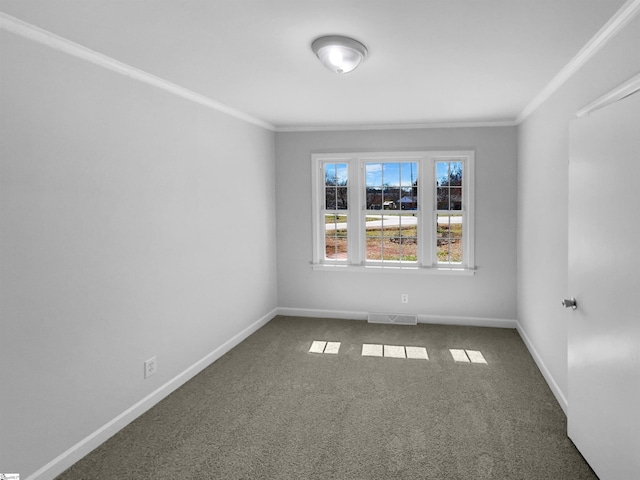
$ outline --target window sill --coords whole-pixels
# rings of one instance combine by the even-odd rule
[[[475,269],[462,267],[429,267],[392,265],[386,266],[369,266],[338,264],[311,264],[312,270],[322,271],[345,272],[372,272],[395,273],[427,275],[443,275],[466,276],[471,276],[475,275]]]

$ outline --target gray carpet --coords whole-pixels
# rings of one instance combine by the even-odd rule
[[[278,317],[57,478],[61,480],[86,479],[389,479],[597,479],[566,435],[566,418],[515,330],[433,325],[404,326],[374,325],[359,321]],[[362,343],[427,347],[429,360],[361,357]],[[457,348],[481,351],[488,364],[455,363],[447,349]],[[307,353],[313,340],[341,341],[339,355]]]

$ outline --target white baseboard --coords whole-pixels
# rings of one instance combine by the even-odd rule
[[[568,403],[567,399],[539,354],[521,324],[517,321],[517,330],[530,353],[550,388],[556,399],[566,415],[568,414]]]
[[[25,480],[52,480],[137,418],[180,387],[271,320],[278,313],[276,308],[231,338],[200,360],[130,407],[119,415],[38,470]]]
[[[280,307],[277,310],[277,315],[288,316],[315,317],[320,318],[334,318],[352,320],[367,320],[368,316],[368,312],[349,311],[317,309],[296,308]]]
[[[451,325],[493,327],[508,328],[517,328],[517,320],[479,317],[446,316],[434,315],[424,315],[418,314],[418,323]],[[292,308],[281,307],[276,310],[279,315],[288,316],[316,317],[321,318],[335,318],[355,320],[367,320],[369,312],[333,310]],[[398,312],[385,312],[388,313],[400,313]]]
[[[422,315],[418,314],[418,323],[450,325],[469,326],[502,328],[510,328],[515,329],[517,325],[516,320],[495,318],[479,317],[450,316],[432,315]]]

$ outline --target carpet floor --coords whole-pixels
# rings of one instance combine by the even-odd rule
[[[464,479],[573,480],[597,478],[566,435],[566,418],[515,329],[506,329],[420,324],[416,326],[376,325],[358,321],[277,316],[273,320],[58,477],[58,480],[95,479],[430,479]],[[426,347],[429,360],[362,356],[362,344]],[[449,349],[480,351],[486,363],[456,362]],[[337,354],[309,352],[313,341],[341,342]]]

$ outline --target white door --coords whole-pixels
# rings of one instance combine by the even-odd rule
[[[601,480],[627,480],[640,478],[640,92],[595,112],[591,116],[574,120],[570,128],[569,203],[569,296],[575,297],[577,309],[568,309],[568,434]]]

